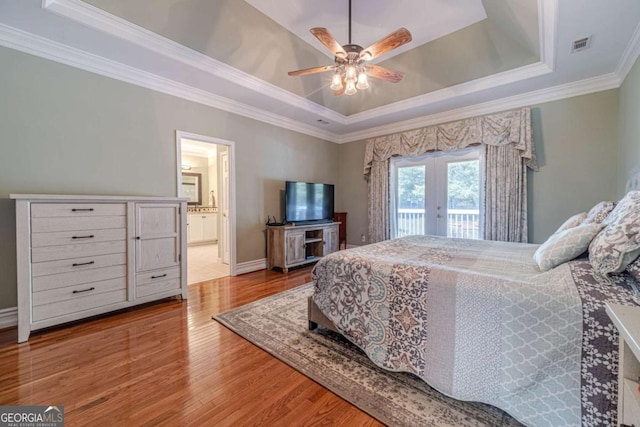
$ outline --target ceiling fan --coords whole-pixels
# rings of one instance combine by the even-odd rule
[[[365,49],[360,46],[351,42],[351,0],[349,0],[349,43],[342,46],[336,41],[326,28],[313,28],[309,31],[335,56],[335,64],[287,72],[289,76],[297,76],[330,71],[334,72],[330,89],[334,90],[334,95],[339,96],[343,94],[352,95],[359,90],[369,89],[368,76],[396,83],[402,79],[404,74],[400,72],[391,70],[368,62],[411,41],[412,37],[410,32],[405,28],[401,28],[373,44]]]

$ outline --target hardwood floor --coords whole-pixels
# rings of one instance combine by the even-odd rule
[[[236,277],[228,277],[190,286],[188,301],[170,300],[56,329],[33,334],[27,343],[17,344],[17,329],[0,330],[0,405],[64,405],[66,425],[199,425],[276,425],[281,426],[304,425],[380,425],[377,421],[306,377],[211,319],[212,315],[309,282],[311,266],[284,274],[265,270]]]

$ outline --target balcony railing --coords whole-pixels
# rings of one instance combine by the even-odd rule
[[[467,209],[448,209],[447,214],[447,237],[474,239],[480,239],[480,226],[479,221],[480,219],[479,210]],[[397,221],[398,237],[409,235],[421,234],[425,234],[425,209],[398,209]]]

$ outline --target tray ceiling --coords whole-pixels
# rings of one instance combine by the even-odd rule
[[[365,48],[399,28],[404,27],[411,29],[413,41],[408,45],[403,46],[385,55],[387,59],[431,41],[452,33],[487,18],[482,0],[450,0],[445,2],[437,0],[407,0],[391,2],[387,0],[354,0],[352,4],[352,42]],[[290,0],[285,3],[268,0],[244,0],[248,3],[286,29],[311,45],[331,59],[333,55],[314,37],[310,34],[309,29],[315,27],[324,27],[343,45],[348,43],[349,26],[348,13],[348,0],[315,1],[301,0]]]
[[[341,43],[346,43],[346,0],[311,1],[225,0],[11,0],[0,3],[0,44],[57,61],[336,142],[345,142],[481,112],[485,109],[511,108],[511,105],[617,87],[640,51],[640,2],[633,0],[602,2],[594,0],[484,0],[418,1],[353,0],[354,42],[366,46],[403,25],[411,31],[415,40],[395,55],[382,56],[380,64],[405,73],[405,78],[397,84],[372,79],[372,88],[350,97],[334,97],[328,86],[331,73],[289,78],[287,71],[332,63],[325,50],[307,31],[312,26],[326,26]],[[570,54],[571,40],[592,35],[591,48],[578,54]]]

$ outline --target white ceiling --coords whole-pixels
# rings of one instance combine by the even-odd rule
[[[233,67],[222,61],[79,0],[2,0],[0,4],[0,45],[134,84],[194,101],[331,141],[342,143],[475,115],[618,87],[640,53],[640,0],[619,0],[607,2],[599,0],[537,0],[540,61],[483,77],[461,82],[351,114],[342,114],[335,106],[342,102],[359,103],[357,96],[333,98],[329,91],[310,80],[291,80],[302,87],[303,91],[289,88],[293,83],[275,84],[264,78]],[[290,46],[276,46],[254,61],[266,63],[277,76],[286,75],[287,69],[281,69],[278,59],[298,52],[316,67],[324,56],[311,49],[319,58],[310,55],[292,39]],[[211,3],[193,0],[140,0],[135,2],[124,2],[153,17],[161,4],[203,6],[231,0],[217,0]],[[570,54],[571,41],[589,35],[594,36],[589,50],[576,54]],[[504,0],[504,11],[536,5],[536,0]],[[408,73],[417,65],[404,62],[413,51],[409,51],[390,60],[396,67],[406,67]],[[374,97],[391,86],[377,85],[361,99]],[[231,46],[231,53],[243,60],[246,53]],[[506,25],[521,25],[517,13]],[[501,5],[496,0],[482,0],[486,10],[486,4]],[[307,0],[304,4],[315,6],[323,2]],[[401,12],[404,1],[392,2]],[[375,7],[369,6],[370,14],[381,13]],[[222,20],[243,18],[220,16]],[[443,55],[455,56],[455,52],[442,52]],[[160,22],[172,16],[158,16]],[[409,15],[417,15],[416,11],[406,10]],[[292,45],[301,52],[289,51]],[[393,31],[398,25],[393,24],[388,30]]]
[[[394,1],[384,0],[354,0],[352,4],[352,43],[360,45],[365,48],[401,27],[411,28],[412,42],[384,55],[384,59],[388,59],[401,53],[459,30],[486,18],[487,16],[481,0],[398,0]],[[264,0],[244,0],[333,60],[333,55],[309,32],[310,28],[325,27],[342,46],[348,43],[348,0],[311,1],[307,0],[288,0],[285,8],[282,1]]]

